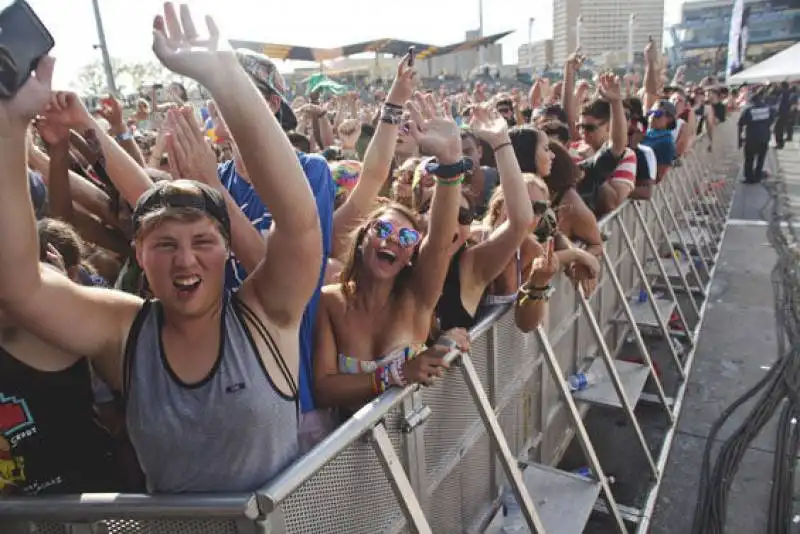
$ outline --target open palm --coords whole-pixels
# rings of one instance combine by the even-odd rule
[[[474,107],[469,125],[472,132],[480,138],[487,142],[492,146],[496,146],[508,140],[508,127],[507,122],[496,110],[485,104]]]
[[[164,6],[164,15],[155,17],[153,32],[153,51],[164,66],[176,73],[190,77],[207,86],[218,76],[217,69],[226,62],[237,63],[233,50],[220,50],[220,36],[218,28],[210,16],[205,17],[209,35],[208,39],[201,39],[196,29],[188,6],[181,4],[179,17],[173,4],[167,1]]]
[[[416,97],[417,103],[409,102],[407,107],[410,113],[412,122],[409,132],[422,149],[434,155],[441,161],[455,162],[461,158],[461,141],[459,128],[451,116],[449,103],[445,103],[437,109],[432,96],[428,94],[423,97],[417,93]]]
[[[45,55],[39,62],[33,75],[29,77],[23,86],[12,98],[0,101],[0,129],[15,128],[27,128],[30,121],[47,106],[51,95],[51,84],[55,59]]]

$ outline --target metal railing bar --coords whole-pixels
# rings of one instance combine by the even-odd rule
[[[232,494],[195,494],[161,495],[105,493],[40,497],[0,497],[0,519],[36,520],[47,520],[69,522],[78,522],[107,517],[123,519],[141,520],[154,519],[187,519],[205,515],[221,518],[247,518],[253,520],[261,518],[254,494],[250,493]]]

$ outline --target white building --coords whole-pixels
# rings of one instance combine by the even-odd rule
[[[457,52],[443,56],[439,56],[419,61],[418,68],[423,76],[436,76],[442,74],[458,76],[466,78],[471,71],[480,66],[480,52],[478,48],[474,48]],[[502,45],[492,44],[485,47],[483,53],[483,64],[500,67],[502,63]],[[478,39],[478,31],[468,31],[465,36],[466,40]]]
[[[553,64],[553,39],[547,39],[521,45],[518,49],[518,55],[517,64],[520,69],[531,69],[540,70],[546,66]]]
[[[620,58],[627,58],[630,14],[635,14],[635,21],[633,25],[633,52],[641,52],[651,36],[660,50],[662,45],[664,22],[664,0],[554,0],[553,31],[553,59],[556,65],[562,65],[580,42],[582,54],[599,62],[611,55]]]

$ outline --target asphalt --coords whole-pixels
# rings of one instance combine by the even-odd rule
[[[776,330],[770,272],[775,263],[775,254],[767,240],[763,209],[768,199],[767,191],[760,185],[739,184],[737,188],[730,218],[709,300],[704,325],[700,333],[695,362],[681,415],[650,528],[651,534],[690,534],[698,492],[699,472],[710,429],[723,411],[761,378],[777,357]],[[774,417],[749,447],[731,488],[727,519],[727,531],[736,534],[758,534],[765,533],[775,447],[776,421]],[[792,203],[800,216],[800,144],[797,139],[768,159],[774,177],[780,168],[778,179],[785,179],[794,198]],[[750,403],[739,409],[717,437],[717,444],[729,436],[747,414]],[[800,514],[800,491],[796,484],[795,513]],[[791,534],[800,533],[799,514]]]

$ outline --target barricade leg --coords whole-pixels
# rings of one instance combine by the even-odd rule
[[[634,266],[639,275],[639,278],[646,292],[653,315],[653,317],[649,319],[655,321],[655,325],[660,329],[667,344],[681,379],[685,379],[685,371],[678,352],[672,340],[672,334],[668,327],[667,321],[663,315],[671,314],[674,309],[676,309],[677,304],[674,300],[674,292],[673,299],[668,310],[661,311],[658,306],[660,302],[656,299],[647,274],[639,259],[629,233],[622,222],[618,220],[618,224],[626,246],[633,259]],[[667,280],[663,266],[659,261],[657,264]],[[641,319],[637,319],[638,324],[642,324]],[[653,324],[645,323],[646,326],[653,326]]]
[[[673,424],[675,420],[670,406],[671,402],[666,396],[663,386],[654,366],[651,355],[638,326],[636,318],[629,304],[628,297],[625,292],[620,280],[615,271],[613,263],[606,252],[604,250],[602,257],[605,267],[605,272],[610,278],[615,291],[621,302],[627,322],[633,334],[635,343],[644,362],[649,372],[649,375],[655,385],[658,399],[664,410],[670,424]]]
[[[575,433],[581,447],[594,476],[601,487],[606,506],[615,521],[619,532],[624,534],[628,532],[618,505],[611,491],[609,482],[603,470],[591,440],[588,435],[576,403],[566,383],[563,372],[543,327],[539,326],[535,331],[553,380],[559,390],[560,397],[567,407],[571,421],[575,428]]]
[[[417,534],[432,534],[432,531],[425,517],[421,506],[413,490],[400,460],[395,451],[385,427],[382,423],[373,427],[371,431],[374,449],[394,492],[398,502],[410,527]]]
[[[661,194],[662,190],[658,188],[653,197],[656,218],[662,232],[667,233],[666,225],[660,212],[661,206],[659,200],[663,201],[663,208],[676,235],[676,239],[672,240],[672,247],[678,246],[689,259],[689,267],[698,284],[697,288],[690,288],[693,293],[698,293],[701,298],[705,298],[707,291],[707,282],[710,282],[710,268],[705,258],[713,258],[713,253],[704,248],[710,246],[709,239],[705,239],[702,232],[692,232],[693,226],[688,226],[688,236],[685,236],[683,229],[679,224],[666,194]],[[700,264],[707,280],[701,278],[696,263]],[[691,261],[693,255],[697,258],[697,262]]]
[[[509,447],[491,404],[481,384],[480,379],[469,355],[463,354],[460,361],[460,365],[465,381],[495,449],[506,476],[513,490],[527,524],[533,533],[545,534],[545,528],[530,496],[517,462]]]
[[[678,257],[672,248],[670,237],[665,228],[657,210],[654,209],[657,223],[661,223],[659,228],[666,242],[670,244],[671,259],[683,286],[689,296],[689,301],[695,314],[695,317],[699,317],[700,312],[697,303],[691,295],[691,288],[685,275]],[[632,204],[636,217],[643,229],[645,238],[660,267],[661,274],[668,281],[668,274],[661,263],[658,247],[650,232],[638,201],[634,201]],[[677,296],[674,291],[671,284],[667,284],[670,296],[676,304],[678,313],[682,323],[688,331],[690,328],[686,316],[677,300]],[[702,283],[698,277],[698,283]],[[690,259],[688,264],[692,265]]]
[[[629,398],[612,355],[606,343],[603,332],[588,301],[585,296],[581,287],[577,286],[576,290],[584,313],[600,349],[601,356],[605,364],[607,373],[610,378],[620,406],[625,413],[635,433],[640,446],[650,468],[652,477],[658,477],[657,469],[644,436],[633,409],[637,402],[644,385],[643,381],[639,382],[630,393],[635,398]],[[646,367],[638,364],[629,364],[644,369]],[[590,388],[585,391],[589,392]]]

